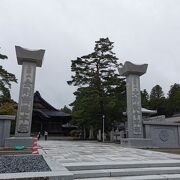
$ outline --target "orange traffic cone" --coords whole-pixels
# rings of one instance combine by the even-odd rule
[[[37,139],[38,138],[36,138],[33,144],[33,147],[32,154],[39,154],[38,150]]]

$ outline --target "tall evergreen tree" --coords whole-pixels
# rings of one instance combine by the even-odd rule
[[[171,86],[168,94],[168,110],[170,115],[177,114],[175,113],[180,113],[180,84],[176,84],[175,82],[175,84]]]
[[[72,114],[72,110],[65,105],[64,107],[59,110],[61,111],[68,114]]]
[[[10,93],[11,86],[11,82],[16,82],[17,84],[17,80],[14,74],[10,73],[7,71],[0,65],[0,105],[5,102],[10,101],[11,98]],[[5,55],[0,54],[0,59],[7,59],[7,56]]]
[[[79,126],[82,129],[87,129],[91,126],[97,125],[97,128],[100,128],[101,124],[98,120],[101,115],[100,112],[99,108],[99,104],[98,100],[99,98],[98,93],[92,91],[94,90],[90,87],[80,87],[82,88],[78,88],[76,92],[74,92],[74,94],[76,97],[75,101],[70,105],[73,106],[73,122],[74,124]]]
[[[150,108],[152,109],[156,109],[159,116],[160,115],[165,114],[166,104],[166,100],[164,96],[164,93],[161,86],[159,85],[157,85],[153,87],[150,94]]]
[[[164,98],[164,92],[162,91],[162,87],[159,85],[157,85],[153,87],[150,94],[150,100],[155,100],[159,99]]]
[[[96,125],[101,121],[102,115],[108,116],[108,110],[107,106],[110,105],[110,99],[111,101],[111,106],[114,106],[112,102],[115,97],[117,93],[117,88],[120,88],[124,81],[124,80],[120,79],[117,71],[118,63],[117,61],[118,59],[112,51],[113,47],[113,43],[107,38],[100,38],[100,40],[95,42],[95,47],[93,52],[87,55],[77,58],[76,60],[72,60],[71,71],[75,73],[71,77],[72,79],[67,84],[81,87],[75,92],[76,98],[74,105],[78,105],[75,103],[78,103],[81,110],[77,110],[76,113],[81,112],[81,119],[83,113],[83,120],[87,122],[89,117],[92,123],[92,117],[95,121]],[[108,119],[105,120],[108,122]]]
[[[145,88],[142,92],[141,90],[141,101],[142,107],[147,108],[149,108],[149,95],[146,89]]]

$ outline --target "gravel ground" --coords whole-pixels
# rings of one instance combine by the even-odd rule
[[[15,156],[0,156],[0,173],[11,173],[28,172],[38,172],[51,171],[51,170],[44,159],[42,155],[19,155]]]

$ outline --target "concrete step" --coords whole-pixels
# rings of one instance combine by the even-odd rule
[[[134,168],[138,168],[155,167],[180,167],[180,160],[156,160],[152,161],[139,161],[121,162],[99,162],[75,163],[65,163],[63,164],[67,169],[71,171],[88,170],[92,170],[109,169],[119,169]]]
[[[118,177],[109,177],[97,178],[93,178],[79,179],[76,180],[180,180],[180,174],[165,174],[163,175],[152,175],[138,176],[134,176]]]
[[[180,167],[148,167],[146,168],[135,168],[117,169],[108,169],[90,170],[72,171],[71,171],[73,175],[74,179],[90,178],[111,177],[119,177],[136,176],[153,175],[173,174],[180,174]]]

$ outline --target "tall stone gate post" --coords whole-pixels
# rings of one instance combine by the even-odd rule
[[[128,127],[128,138],[122,140],[122,144],[127,144],[131,146],[150,146],[151,144],[151,140],[149,139],[144,139],[143,128],[142,115],[141,106],[141,102],[140,83],[140,76],[146,73],[147,68],[147,64],[140,65],[136,65],[132,63],[127,61],[122,68],[119,68],[119,72],[121,76],[126,76],[126,82],[127,102],[127,107]]]
[[[41,67],[45,51],[46,50],[28,50],[18,46],[15,46],[17,59],[19,65],[22,65],[21,83],[20,88],[19,98],[17,115],[16,120],[16,124],[15,137],[10,139],[6,141],[6,146],[11,146],[20,145],[31,146],[32,140],[31,136],[30,138],[31,131],[32,113],[33,107],[34,87],[35,81],[36,67]]]
[[[26,136],[24,137],[29,137],[31,132],[31,128],[32,114],[33,107],[34,87],[35,81],[36,67],[41,67],[44,54],[45,51],[43,50],[31,51],[18,46],[16,46],[16,52],[18,64],[23,66],[22,67],[21,82],[20,88],[19,99],[17,116],[16,125],[16,129],[15,136],[19,137]]]

